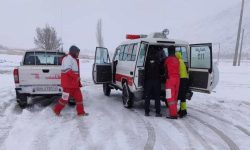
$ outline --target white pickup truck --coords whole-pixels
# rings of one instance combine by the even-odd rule
[[[61,84],[61,61],[63,57],[65,54],[64,52],[52,51],[27,51],[24,56],[20,66],[14,69],[13,73],[14,75],[15,86],[16,94],[17,101],[21,108],[25,108],[27,106],[28,102],[28,97],[39,96],[46,96],[48,97],[56,95],[61,95],[62,91]]]

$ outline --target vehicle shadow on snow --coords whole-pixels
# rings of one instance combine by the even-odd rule
[[[38,97],[32,97],[30,101],[30,102],[25,109],[32,112],[37,112],[41,111],[45,108],[48,107],[52,107],[57,101],[60,97],[61,96],[46,97],[40,96],[36,96]],[[18,114],[20,114],[24,111],[23,110],[17,103],[14,108],[14,112]]]

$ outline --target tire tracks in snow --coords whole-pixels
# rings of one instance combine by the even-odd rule
[[[6,139],[7,138],[12,127],[13,126],[6,126],[4,127],[0,127],[0,145],[2,145],[3,145]],[[1,146],[0,147],[1,149]]]
[[[228,145],[231,150],[239,150],[239,148],[232,139],[231,139],[220,130],[217,128],[200,119],[197,117],[188,115],[188,117],[189,117],[197,121],[203,125],[207,127],[213,131],[216,134]],[[185,122],[185,126],[195,139],[199,141],[206,150],[210,150],[215,149],[210,145],[209,145],[203,136],[197,132],[195,128],[190,125],[190,121],[186,120],[188,119],[186,118],[181,119]],[[177,122],[173,120],[173,121],[169,122],[175,127],[176,127],[179,132],[185,132],[185,133],[188,137],[186,138],[191,137],[187,134],[189,133]],[[190,149],[195,149],[194,146],[190,143],[189,142],[191,141],[188,141]]]
[[[7,108],[11,106],[9,105],[13,104],[11,103],[15,101],[15,98],[10,98],[8,102],[1,103],[3,104],[0,106],[0,117],[4,116],[4,114]]]
[[[140,114],[140,112],[136,111],[133,109],[127,109],[121,110],[121,105],[120,96],[116,98],[114,97],[117,95],[113,95],[114,98],[112,102],[109,97],[108,99],[104,98],[102,103],[98,102],[96,106],[94,106],[95,108],[96,109],[105,114],[109,116],[113,116],[113,119],[117,118],[124,117],[127,119],[131,119],[132,123],[134,123],[136,129],[139,133],[140,135],[142,134],[146,136],[144,137],[146,138],[142,137],[138,138],[134,132],[132,130],[128,129],[128,126],[123,126],[122,131],[126,134],[128,143],[133,146],[134,145],[138,147],[135,149],[141,149],[141,144],[145,144],[141,140],[140,143],[141,143],[139,146],[137,141],[143,139],[144,142],[146,140],[146,144],[144,145],[144,149],[147,150],[153,150],[155,144],[156,138],[155,132],[154,128],[151,123],[146,121]],[[117,107],[119,113],[114,111],[116,110],[111,111],[106,107],[103,107],[104,103],[112,108],[113,107]],[[112,130],[107,133],[107,138],[113,137],[116,132],[118,131],[112,131]],[[120,116],[120,115],[125,112],[129,111],[130,116]],[[118,122],[126,125],[127,121],[123,119],[122,122]],[[89,96],[87,92],[84,98],[89,99]],[[86,86],[92,86],[92,84],[88,85]],[[100,97],[96,97],[97,100]],[[147,134],[149,136],[147,137],[146,137]],[[92,99],[94,98],[93,96]]]
[[[17,101],[16,100],[15,96],[12,96],[12,94],[13,94],[11,89],[7,88],[5,89],[0,91],[0,94],[1,98],[6,98],[7,96],[11,96],[6,99],[8,100],[4,100],[0,105],[0,117],[3,116],[6,110],[12,103],[13,102]],[[2,94],[3,93],[5,94]]]
[[[144,124],[148,134],[148,136],[145,146],[144,145],[144,150],[153,150],[154,148],[154,147],[156,140],[156,136],[154,128],[151,123],[142,118],[139,112],[134,109],[131,109],[138,117]]]
[[[245,134],[249,136],[250,136],[250,131],[249,131],[243,127],[239,125],[236,125],[231,122],[227,120],[216,116],[211,114],[195,108],[191,107],[189,107],[191,110],[202,113],[203,114],[211,117],[215,119],[228,124],[233,126],[234,127],[238,129]]]
[[[199,122],[203,125],[207,127],[213,131],[227,144],[231,150],[240,150],[239,148],[232,139],[231,139],[220,130],[217,128],[198,118],[199,117],[191,116],[189,114],[189,117]]]
[[[191,126],[190,127],[190,123],[186,121],[188,120],[184,119],[183,120],[185,124],[185,126],[184,126],[188,131],[185,130],[179,123],[175,121],[171,121],[170,123],[177,128],[179,132],[183,132],[182,131],[186,134],[190,150],[191,149],[196,149],[195,146],[190,139],[190,136],[188,132],[190,132],[195,139],[201,143],[201,145],[205,148],[203,149],[209,150],[213,150],[213,149],[201,135]]]
[[[10,117],[5,115],[6,110],[10,107],[13,101],[15,101],[15,98],[11,98],[7,101],[9,102],[5,102],[1,104],[0,109],[0,145],[4,145],[3,144],[8,136],[11,129],[12,129],[12,124],[8,121],[8,117]]]
[[[86,118],[83,117],[89,117],[87,116],[82,117],[84,118],[77,118],[77,127],[79,130],[81,134],[80,135],[83,141],[88,140],[89,139],[91,144],[92,142],[93,144],[92,138],[88,138],[89,136],[89,131],[90,129],[87,125],[86,121],[84,119]]]
[[[190,127],[190,123],[184,118],[180,121],[184,121],[180,123],[179,121],[181,120],[171,120],[167,122],[173,125],[171,126],[174,126],[180,133],[184,133],[187,138],[186,139],[188,140],[188,144],[189,148],[187,148],[192,150],[197,149],[195,143],[194,145],[192,139],[191,141],[191,136],[193,136],[198,142],[199,140],[199,142],[204,149],[209,150],[213,150],[213,149],[207,142],[202,135],[197,132],[191,125]],[[191,135],[190,134],[191,132]]]

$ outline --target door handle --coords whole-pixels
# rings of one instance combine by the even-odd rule
[[[43,71],[42,69],[43,73],[49,73],[49,69],[43,69]]]

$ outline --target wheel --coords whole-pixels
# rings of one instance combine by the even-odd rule
[[[17,103],[19,104],[20,108],[24,109],[25,108],[26,108],[28,104],[27,103],[27,97],[28,99],[27,95],[21,94],[20,93],[17,97]]]
[[[53,96],[54,95],[45,95],[45,98],[51,99]]]
[[[111,90],[111,89],[108,84],[103,84],[103,91],[105,96],[110,96]]]
[[[122,95],[123,104],[125,108],[129,108],[133,107],[133,96],[129,89],[129,88],[126,82],[123,84]]]

